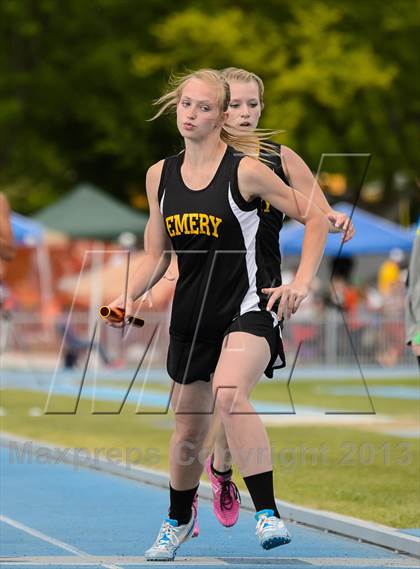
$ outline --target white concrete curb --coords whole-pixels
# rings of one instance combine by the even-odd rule
[[[277,504],[282,516],[289,520],[319,529],[335,533],[404,553],[420,557],[420,539],[390,527],[331,512],[312,509],[277,500]],[[94,469],[158,487],[168,489],[169,477],[167,473],[133,465],[126,465],[96,457],[80,456],[76,449],[68,449],[64,455],[64,447],[40,441],[35,441],[9,433],[1,433],[0,438],[0,445],[8,448],[10,452],[31,453],[30,457],[41,449],[48,451],[43,458],[43,462],[47,462],[46,455],[53,463],[62,462],[69,463],[74,466]],[[212,500],[211,484],[205,482],[200,482],[199,496],[205,499]],[[248,493],[241,491],[241,507],[247,510],[254,511],[253,503]]]

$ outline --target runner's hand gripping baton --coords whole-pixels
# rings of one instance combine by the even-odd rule
[[[109,322],[116,323],[123,323],[125,319],[125,309],[115,307],[111,307],[104,305],[99,308],[99,314],[101,318]],[[132,316],[128,316],[127,319],[128,323],[134,326],[138,327],[142,327],[145,323],[143,319],[136,317]]]

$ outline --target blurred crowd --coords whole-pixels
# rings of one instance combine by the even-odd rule
[[[329,273],[331,277],[327,283],[318,278],[314,280],[310,293],[294,316],[291,330],[294,345],[303,342],[302,346],[307,350],[311,343],[328,344],[327,334],[335,334],[334,343],[342,346],[351,342],[354,349],[341,350],[349,354],[354,353],[361,357],[366,356],[383,366],[392,366],[398,363],[405,349],[404,315],[406,298],[406,287],[408,272],[408,259],[400,249],[393,249],[387,259],[381,264],[375,281],[357,285],[353,284],[354,259],[350,257],[343,257],[331,260]],[[294,274],[293,270],[284,272],[284,283],[290,282]]]

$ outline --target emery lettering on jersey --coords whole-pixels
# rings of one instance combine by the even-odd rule
[[[170,237],[178,236],[182,234],[204,234],[210,236],[219,237],[218,228],[222,222],[221,218],[201,213],[185,213],[181,215],[177,214],[168,216],[165,217],[166,228]]]

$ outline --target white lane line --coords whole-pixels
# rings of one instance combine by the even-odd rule
[[[7,563],[9,566],[40,566],[44,567],[51,566],[65,566],[67,565],[85,567],[101,565],[105,567],[104,562],[118,562],[125,567],[133,565],[143,567],[151,567],[156,565],[167,564],[167,561],[155,562],[146,561],[144,557],[134,557],[130,556],[124,557],[117,557],[105,556],[101,557],[95,556],[87,557],[49,556],[42,556],[38,557],[0,557],[0,566]],[[212,566],[223,567],[236,566],[225,562],[217,558],[205,557],[193,557],[189,558],[180,556],[173,561],[169,562],[171,567],[185,566],[200,567]]]
[[[237,565],[245,564],[251,566],[263,565],[267,567],[271,565],[278,567],[292,565],[298,567],[323,567],[334,566],[347,567],[386,568],[415,569],[419,567],[417,559],[404,556],[393,558],[370,558],[336,557],[321,558],[307,557],[296,558],[262,557],[192,557],[178,556],[174,561],[170,562],[170,566],[192,566],[196,567],[207,566],[229,566],[233,569]],[[151,567],[156,562],[147,562],[143,556],[99,556],[90,555],[82,557],[56,556],[22,557],[0,557],[0,565],[5,563],[18,566],[31,565],[46,566],[69,565],[84,566],[101,565],[105,567],[105,562],[114,567],[116,563],[126,566],[134,565],[138,566]],[[167,562],[162,561],[157,564],[166,564]]]
[[[91,558],[92,557],[90,554],[76,548],[60,540],[58,540],[39,531],[23,524],[4,515],[0,515],[0,521],[1,521],[34,537],[40,539],[67,551],[79,557]],[[110,569],[122,569],[116,565],[100,563],[103,568]]]
[[[83,556],[90,555],[72,546],[54,538],[40,532],[23,524],[4,515],[0,515],[0,521],[8,524],[31,535],[32,536],[48,542],[75,555],[79,556]]]

